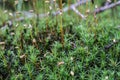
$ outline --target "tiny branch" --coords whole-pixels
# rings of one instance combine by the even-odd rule
[[[102,12],[106,10],[117,6],[120,5],[120,1],[113,3],[109,5],[105,5],[105,6],[95,9],[93,12],[97,14],[98,13]]]
[[[61,11],[66,12],[69,10],[72,10],[73,7],[77,7],[81,5],[86,3],[87,2],[92,1],[90,0],[81,0],[83,1],[80,0],[76,3],[71,5],[71,6],[63,8],[63,10]],[[57,16],[56,15],[60,14],[60,11],[56,11],[58,12],[53,12],[53,16]]]
[[[72,10],[77,14],[83,19],[85,19],[85,16],[78,11],[75,7],[72,7]]]
[[[117,41],[109,43],[108,45],[105,45],[104,49],[107,50],[109,49],[116,44],[120,42],[120,40],[117,40]]]

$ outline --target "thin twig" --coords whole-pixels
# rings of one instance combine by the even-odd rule
[[[77,14],[83,19],[85,20],[86,19],[84,15],[78,11],[75,7],[72,7],[72,10]]]
[[[120,42],[120,40],[117,40],[117,41],[109,43],[109,44],[104,46],[104,49],[107,50],[109,49],[116,44]]]
[[[108,9],[110,9],[119,5],[120,5],[120,1],[113,3],[109,5],[106,5],[102,7],[95,9],[93,12],[97,14],[98,13],[102,12]]]

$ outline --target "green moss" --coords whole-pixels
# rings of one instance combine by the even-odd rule
[[[64,47],[62,47],[61,40],[61,35],[59,27],[59,17],[57,16],[55,17],[51,16],[46,18],[41,18],[38,22],[34,16],[32,19],[26,19],[22,22],[18,21],[13,21],[13,24],[10,28],[8,24],[6,29],[0,28],[0,76],[0,80],[8,79],[13,80],[29,80],[33,79],[40,80],[106,80],[104,79],[113,80],[119,80],[120,78],[120,58],[119,60],[120,54],[120,49],[119,51],[120,46],[119,42],[120,37],[120,33],[119,24],[120,24],[119,19],[113,17],[110,10],[108,10],[104,12],[96,15],[97,23],[95,23],[95,20],[93,15],[89,15],[86,19],[87,20],[82,20],[77,14],[72,11],[71,10],[70,14],[67,13],[63,13],[62,23],[64,32]],[[12,16],[9,15],[10,11],[6,12],[5,14],[3,9],[0,9],[0,22],[1,27],[3,26],[3,22],[4,22],[9,19],[13,19],[14,20]],[[43,2],[38,2],[36,8],[40,13],[44,13],[44,2],[42,1]],[[80,5],[79,10],[84,14],[85,12],[85,5]],[[104,48],[114,42],[118,41],[117,43],[113,45],[109,48]],[[90,9],[91,10],[95,9],[89,3]],[[28,10],[34,7],[32,7],[32,6],[28,6]],[[27,9],[23,3],[24,10]],[[46,19],[48,18],[48,21],[46,25]],[[120,17],[119,15],[116,15],[116,16]],[[6,44],[2,43],[1,42],[6,42],[4,43]],[[97,4],[100,5],[100,3]],[[119,6],[118,9],[119,11]]]

